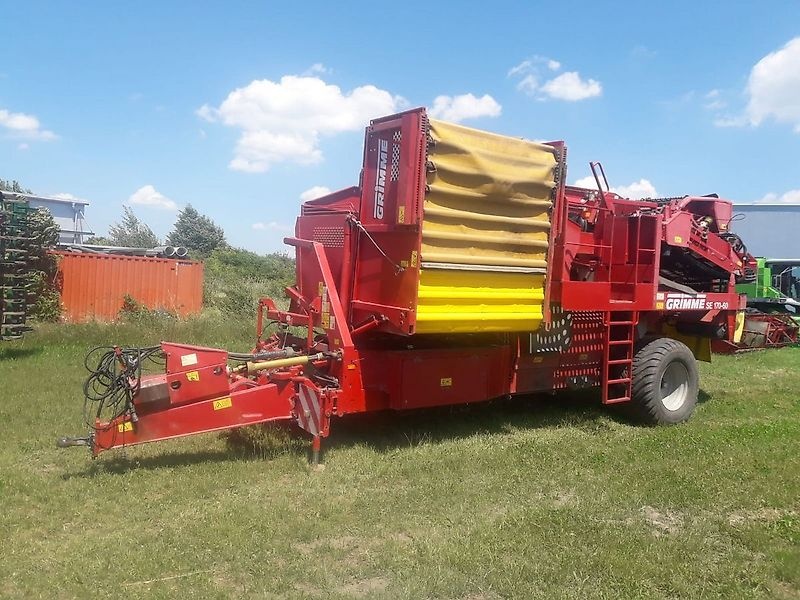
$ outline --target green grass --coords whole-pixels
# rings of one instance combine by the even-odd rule
[[[247,350],[252,334],[251,321],[219,323],[205,319],[184,323],[66,326],[45,326],[20,342],[0,344],[0,540],[0,597],[58,597],[449,598],[799,598],[800,586],[800,349],[715,358],[714,365],[702,365],[702,402],[690,423],[672,428],[638,428],[595,406],[593,396],[528,398],[469,407],[335,421],[327,446],[325,472],[311,473],[306,466],[305,447],[280,432],[245,436],[236,443],[215,434],[110,452],[93,462],[82,449],[56,450],[58,435],[81,433],[82,358],[89,346],[102,343],[148,344],[162,338]]]

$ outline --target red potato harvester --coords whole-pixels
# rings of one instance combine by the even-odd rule
[[[735,284],[754,263],[739,239],[729,231],[732,203],[714,196],[629,200],[609,191],[601,165],[592,163],[597,190],[565,185],[567,149],[563,142],[539,143],[489,133],[431,119],[422,108],[374,120],[367,126],[360,184],[302,204],[294,235],[284,240],[296,250],[296,284],[286,289],[289,309],[281,310],[272,299],[262,299],[258,307],[256,344],[251,355],[168,342],[147,349],[114,348],[86,359],[92,373],[85,386],[90,434],[84,438],[61,438],[59,446],[88,445],[95,456],[112,448],[273,421],[294,422],[312,436],[314,462],[334,418],[356,413],[460,404],[557,389],[597,387],[604,404],[628,403],[647,423],[668,425],[686,420],[694,412],[699,386],[696,359],[709,361],[711,339],[735,340],[741,329],[745,298],[735,292]],[[147,374],[150,361],[161,363],[160,372]]]

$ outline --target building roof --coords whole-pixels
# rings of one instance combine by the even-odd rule
[[[68,199],[45,196],[34,194],[18,194],[25,197],[30,200],[41,202],[48,202],[66,204],[74,205],[75,204],[86,206],[90,204],[89,201],[76,198]]]

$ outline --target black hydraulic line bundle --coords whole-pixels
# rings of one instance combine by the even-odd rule
[[[96,420],[109,422],[123,415],[129,415],[136,420],[132,399],[139,389],[142,373],[147,363],[155,363],[163,371],[163,352],[160,346],[138,348],[98,347],[91,350],[85,358],[84,365],[90,374],[84,384],[84,417],[87,425],[92,429],[96,429]]]

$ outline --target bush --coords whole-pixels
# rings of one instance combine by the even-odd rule
[[[61,314],[61,306],[58,281],[58,265],[57,258],[48,252],[58,241],[59,229],[49,211],[40,208],[31,211],[28,217],[30,244],[29,244],[28,266],[29,270],[26,280],[28,296],[28,315],[40,321],[57,321]]]
[[[126,293],[123,298],[123,303],[118,314],[120,320],[125,322],[148,323],[153,323],[162,322],[166,320],[175,320],[178,316],[164,309],[150,309],[130,295]]]
[[[285,298],[284,288],[294,283],[295,263],[293,259],[285,255],[279,254],[259,255],[245,250],[227,247],[215,249],[205,263],[204,305],[207,309],[214,310],[227,315],[252,317],[255,313],[259,299],[263,297],[271,297],[280,302]]]

